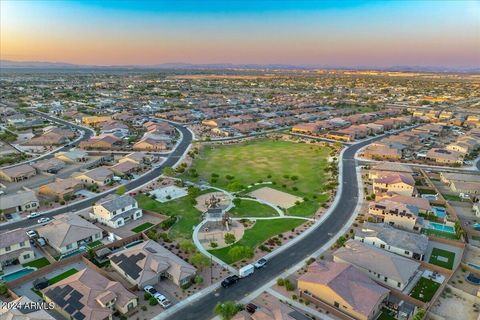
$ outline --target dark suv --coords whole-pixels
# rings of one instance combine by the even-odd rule
[[[240,278],[236,275],[232,275],[234,276],[230,276],[223,280],[221,284],[222,286],[222,287],[226,288],[229,287],[239,281]]]

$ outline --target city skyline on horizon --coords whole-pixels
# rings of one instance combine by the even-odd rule
[[[202,64],[314,65],[329,67],[368,67],[423,66],[455,68],[480,66],[480,1],[444,2],[426,1],[411,2],[407,1],[346,1],[342,2],[292,1],[231,2],[211,1],[198,2],[190,1],[177,2],[167,1],[153,2],[143,1],[9,1],[1,0],[0,56],[1,60],[56,62],[84,65],[113,66],[120,65],[158,65],[171,63]]]

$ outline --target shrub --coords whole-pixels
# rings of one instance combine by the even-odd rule
[[[296,294],[292,294],[292,298],[293,300],[297,300],[297,295]]]
[[[286,279],[285,282],[285,287],[287,291],[293,291],[295,287],[294,288],[294,284],[289,281],[291,280]]]
[[[225,243],[227,244],[231,244],[235,242],[236,240],[235,235],[231,233],[226,233],[224,236]]]
[[[283,278],[277,278],[277,285],[280,286],[284,286],[285,282]]]
[[[148,293],[145,292],[144,295],[144,300],[149,300],[152,296]]]
[[[211,248],[217,248],[218,246],[219,245],[215,242],[211,242],[210,245]]]
[[[154,297],[150,297],[149,301],[149,305],[154,306],[158,304],[158,302]]]
[[[146,311],[147,310],[147,306],[143,305],[142,307],[141,305],[141,309],[142,311]]]
[[[175,224],[176,220],[176,216],[171,216],[166,220],[162,222],[161,222],[160,226],[163,230],[167,230],[169,229]]]
[[[198,275],[196,276],[195,276],[194,280],[193,280],[195,284],[198,284],[196,285],[203,283],[204,280],[202,276]]]

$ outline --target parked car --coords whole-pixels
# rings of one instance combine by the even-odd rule
[[[251,264],[249,264],[239,269],[239,277],[242,278],[246,277],[254,273],[255,267]]]
[[[12,219],[13,218],[12,215],[7,213],[8,214],[5,214],[6,219]]]
[[[160,305],[165,309],[166,309],[171,306],[171,303],[166,297],[159,293],[158,293],[154,295],[154,296]]]
[[[33,238],[37,237],[37,235],[36,231],[32,230],[28,230],[27,232],[26,230],[26,233],[29,238]]]
[[[254,267],[257,269],[263,268],[267,263],[267,260],[264,258],[259,259],[257,262],[254,263]]]
[[[241,279],[236,275],[232,275],[234,276],[230,276],[223,280],[221,284],[224,288],[230,287],[232,285],[238,282]]]
[[[144,291],[149,294],[153,296],[159,292],[152,286],[148,285],[144,287]]]
[[[32,214],[27,215],[27,218],[31,219],[41,216],[41,213],[35,212],[30,213]]]
[[[42,224],[46,223],[50,221],[50,218],[46,217],[44,217],[39,219],[38,218],[37,223]]]
[[[46,242],[44,238],[38,238],[37,240],[40,246],[42,246],[42,247],[46,245]]]

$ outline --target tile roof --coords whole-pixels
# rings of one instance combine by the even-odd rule
[[[389,292],[389,290],[377,284],[366,275],[351,265],[346,263],[326,262],[315,262],[309,266],[308,271],[298,279],[301,281],[315,283],[327,286],[348,302],[352,306],[354,310],[364,315],[369,316],[374,309],[385,297]]]
[[[67,246],[69,244],[80,241],[102,232],[102,229],[99,228],[77,215],[71,214],[73,215],[63,215],[57,216],[49,223],[36,229],[39,235],[47,239],[49,243],[59,248]]]
[[[420,266],[420,263],[366,244],[353,240],[348,240],[345,245],[334,252],[334,257],[340,258],[340,259],[363,269],[371,270],[401,283],[406,284]]]

